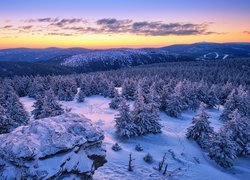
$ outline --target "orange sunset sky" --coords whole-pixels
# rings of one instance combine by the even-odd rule
[[[211,0],[207,1],[189,0],[129,0],[125,1],[109,0],[88,0],[84,1],[80,0],[9,0],[0,2],[0,49],[6,48],[25,47],[34,48],[57,47],[75,47],[96,48],[131,47],[157,47],[175,44],[186,44],[205,41],[210,42],[250,42],[250,1],[244,0]]]

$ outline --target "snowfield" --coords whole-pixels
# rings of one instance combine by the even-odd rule
[[[181,118],[172,118],[163,113],[159,114],[162,120],[161,123],[163,126],[161,134],[153,134],[132,138],[128,140],[121,140],[116,137],[114,125],[115,125],[114,118],[118,111],[109,108],[109,103],[111,99],[100,96],[90,96],[92,97],[87,97],[83,103],[77,103],[76,101],[66,102],[60,102],[65,107],[72,108],[72,113],[80,114],[85,116],[91,120],[93,124],[100,127],[104,132],[105,138],[103,142],[106,146],[108,162],[95,172],[94,179],[99,180],[135,180],[133,179],[154,180],[168,179],[170,178],[155,169],[165,152],[166,154],[166,161],[168,164],[168,174],[178,168],[182,169],[174,173],[171,179],[187,179],[198,180],[203,179],[212,180],[219,179],[217,180],[249,179],[250,173],[250,158],[241,158],[235,161],[234,167],[230,170],[226,170],[220,167],[206,155],[194,141],[186,139],[186,130],[191,124],[191,120],[196,113],[191,111],[183,113]],[[218,110],[208,110],[208,112],[211,116],[211,124],[215,129],[216,132],[222,126],[222,122],[218,118],[221,112]],[[34,99],[25,97],[20,99],[27,111],[31,112]],[[136,159],[132,163],[134,167],[132,172],[128,172],[127,168],[129,153],[132,153],[132,157]],[[154,160],[153,164],[148,164],[142,159],[148,152],[153,156]],[[121,151],[116,152],[111,149],[111,146],[117,142],[122,147]],[[136,151],[134,147],[138,144],[140,144],[144,150],[140,152]]]

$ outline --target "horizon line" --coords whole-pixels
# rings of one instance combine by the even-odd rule
[[[229,43],[236,44],[250,44],[250,40],[249,42],[242,42],[238,41],[232,42],[214,42],[200,41],[202,42],[186,43],[179,43],[167,45],[160,46],[146,46],[148,45],[135,47],[131,46],[119,46],[115,47],[109,46],[105,46],[97,48],[85,47],[76,46],[66,47],[55,46],[37,47],[21,47],[23,46],[17,47],[11,47],[1,48],[0,46],[0,50],[17,49],[38,49],[36,50],[43,49],[51,49],[55,48],[60,49],[77,49],[77,48],[81,49],[98,50],[118,49],[137,49],[150,48],[154,49],[172,46],[175,45],[185,45],[202,44],[231,44]]]

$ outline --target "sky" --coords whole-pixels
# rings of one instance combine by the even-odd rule
[[[188,44],[198,42],[250,42],[250,0],[9,0],[7,1],[0,1],[0,49],[22,47],[35,48],[58,47],[66,48],[71,47],[82,47],[95,49],[99,49],[125,47],[137,48],[142,47],[159,47],[174,44]]]

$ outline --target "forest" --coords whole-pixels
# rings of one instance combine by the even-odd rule
[[[110,104],[110,108],[118,110],[118,114],[115,119],[115,126],[117,135],[121,138],[129,138],[137,136],[141,136],[151,133],[161,133],[161,127],[159,113],[160,111],[165,113],[171,117],[181,117],[183,112],[187,110],[197,111],[199,109],[200,113],[193,117],[192,124],[187,130],[186,138],[195,140],[201,148],[208,152],[208,156],[221,166],[225,168],[231,167],[236,157],[249,155],[250,151],[250,138],[249,134],[250,118],[250,61],[247,59],[238,59],[237,61],[233,60],[218,61],[190,62],[173,62],[141,66],[110,71],[96,72],[83,74],[79,74],[48,76],[16,76],[12,78],[5,78],[1,79],[0,93],[0,115],[1,119],[0,130],[1,133],[9,133],[18,126],[27,124],[31,119],[18,98],[27,96],[36,99],[32,113],[32,118],[38,119],[57,116],[70,111],[70,109],[63,109],[58,101],[73,101],[76,95],[79,103],[84,102],[86,97],[97,95],[112,98]],[[216,133],[210,125],[209,116],[205,109],[223,109],[220,119],[225,125]],[[134,109],[129,108],[127,100],[134,100]],[[117,88],[122,88],[122,93],[118,92]]]

